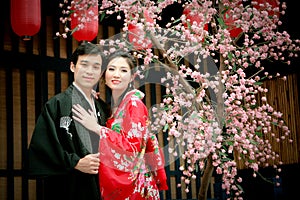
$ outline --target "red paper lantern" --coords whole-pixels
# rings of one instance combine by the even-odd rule
[[[275,13],[273,10],[274,8],[279,7],[279,0],[252,0],[258,3],[257,4],[253,6],[255,8],[259,10],[263,10],[262,9],[266,10],[268,8],[264,7],[261,7],[260,4],[264,4],[265,6],[265,3],[269,3],[271,5],[272,9],[270,10],[268,10],[269,17],[270,16],[277,15],[278,19],[280,14],[279,11]]]
[[[71,29],[77,29],[73,32],[72,36],[78,41],[92,41],[97,36],[98,32],[98,25],[99,27],[98,18],[98,5],[93,5],[95,6],[90,6],[88,10],[85,9],[81,10],[75,10],[75,11],[71,16]],[[80,26],[80,20],[82,17],[87,18],[91,19],[90,20],[83,23],[83,27],[81,28],[78,27],[79,24]],[[94,16],[93,16],[90,14],[88,14],[92,12],[93,14],[94,12]],[[76,13],[76,16],[74,16],[74,13]]]
[[[238,27],[237,28],[234,24],[234,20],[232,16],[232,12],[231,14],[230,10],[227,10],[224,15],[224,21],[225,25],[226,25],[231,37],[234,38],[240,35],[241,32],[242,34],[242,29]]]
[[[188,6],[184,8],[183,13],[185,16],[186,14],[186,19],[189,19],[190,23],[191,26],[194,22],[198,22],[196,23],[199,24],[203,22],[203,20],[196,12],[192,12],[191,8]],[[208,23],[204,24],[204,30],[208,31],[208,24],[206,24]],[[184,25],[185,27],[189,27],[188,26],[185,22]]]
[[[231,11],[232,10],[228,10],[224,13],[223,18],[224,22],[227,27],[227,29],[229,32],[231,37],[234,38],[238,37],[240,34],[241,32],[242,34],[242,29],[238,27],[235,26],[235,19],[233,19],[233,13],[229,11]],[[242,4],[242,0],[241,0],[237,3],[240,5]]]
[[[191,8],[192,7],[188,6],[184,8],[183,13],[186,17],[187,20],[189,20],[190,25],[194,25],[193,24],[195,21],[198,25],[200,24],[204,21],[196,12],[192,12]],[[208,31],[208,25],[209,24],[205,23],[203,29],[207,31]],[[185,28],[188,28],[188,24],[186,23],[184,23]],[[204,41],[204,37],[202,41],[203,43]]]
[[[149,38],[145,38],[145,32],[142,28],[130,23],[128,26],[128,32],[129,30],[128,37],[129,41],[133,44],[134,49],[139,50],[150,48],[152,48],[152,43],[150,39]],[[148,11],[145,8],[144,11],[144,17],[147,23],[148,22],[153,23],[153,19],[149,17]]]
[[[30,40],[31,37],[39,32],[41,24],[41,11],[40,0],[11,0],[10,8],[11,14],[10,12],[11,20],[11,25],[14,32],[25,40]]]

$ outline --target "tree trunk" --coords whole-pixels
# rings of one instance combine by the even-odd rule
[[[210,154],[207,158],[207,162],[206,164],[204,173],[202,177],[200,188],[198,195],[198,200],[207,200],[207,194],[208,188],[210,184],[211,179],[214,167],[213,168],[212,161],[212,155]]]

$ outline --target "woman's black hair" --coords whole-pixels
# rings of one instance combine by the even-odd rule
[[[107,64],[112,60],[115,58],[120,57],[124,58],[125,60],[126,58],[127,63],[128,63],[132,73],[133,73],[133,71],[136,66],[136,61],[134,57],[132,56],[130,52],[122,50],[123,49],[120,49],[116,51],[109,55],[108,60],[107,58],[107,63],[105,64]]]

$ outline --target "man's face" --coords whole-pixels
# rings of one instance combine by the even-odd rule
[[[87,89],[91,89],[96,85],[100,78],[101,74],[102,59],[100,55],[80,55],[78,58],[77,64],[71,63],[71,64],[70,68],[73,73],[74,71],[74,80],[76,84],[77,85],[83,90]]]

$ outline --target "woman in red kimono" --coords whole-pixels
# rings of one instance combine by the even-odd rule
[[[135,67],[134,60],[127,52],[119,51],[111,55],[104,75],[106,85],[111,89],[112,95],[112,114],[105,127],[98,125],[92,112],[88,113],[78,105],[74,105],[73,110],[74,114],[73,118],[83,124],[86,128],[100,134],[99,152],[100,162],[99,172],[100,188],[102,199],[107,200],[117,199],[120,200],[159,199],[159,190],[168,190],[166,174],[164,168],[164,159],[157,140],[156,136],[151,133],[148,128],[149,121],[147,108],[142,101],[144,94],[140,91],[132,88],[131,84],[133,80],[133,68]]]

